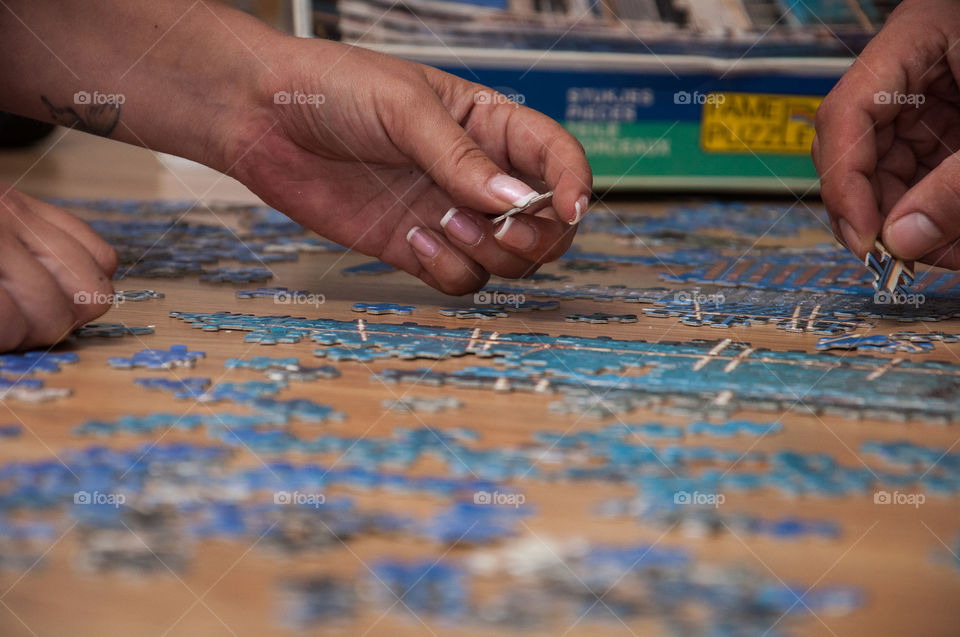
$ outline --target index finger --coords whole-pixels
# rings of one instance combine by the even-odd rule
[[[510,163],[523,173],[533,175],[541,179],[554,191],[553,206],[559,217],[572,225],[579,222],[586,210],[592,186],[592,173],[583,147],[577,139],[557,122],[547,116],[532,109],[520,106],[509,118],[507,124],[507,153]]]
[[[875,184],[877,163],[884,149],[878,148],[877,127],[892,123],[902,108],[892,97],[895,93],[920,92],[926,87],[927,73],[943,54],[929,37],[909,37],[917,29],[926,36],[929,28],[917,22],[917,14],[905,14],[895,19],[875,37],[822,103],[815,118],[817,135],[813,153],[815,165],[821,179],[821,196],[832,219],[837,237],[853,252],[861,258],[871,249],[882,225]]]
[[[585,213],[592,187],[592,173],[583,148],[577,139],[551,118],[537,111],[504,99],[475,105],[471,110],[465,128],[483,149],[501,165],[506,164],[520,174],[544,182],[549,190],[554,190],[553,205],[559,218],[571,224],[577,223]],[[480,91],[491,92],[481,86]]]

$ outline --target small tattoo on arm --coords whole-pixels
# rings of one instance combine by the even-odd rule
[[[93,134],[106,137],[113,131],[119,119],[121,105],[117,103],[93,104],[60,107],[55,106],[44,96],[40,97],[47,108],[53,121],[60,125]]]

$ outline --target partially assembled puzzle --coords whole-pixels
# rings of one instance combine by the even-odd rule
[[[55,349],[0,355],[0,505],[0,601],[27,624],[38,616],[31,595],[50,595],[50,585],[71,587],[61,604],[96,615],[113,598],[150,619],[132,632],[294,634],[336,629],[344,634],[661,634],[682,636],[840,634],[955,634],[960,590],[960,275],[945,270],[909,268],[879,245],[862,263],[832,242],[824,210],[807,205],[698,201],[623,209],[595,204],[568,255],[521,281],[494,278],[474,294],[454,299],[429,290],[410,276],[313,235],[264,206],[213,204],[214,216],[196,214],[190,201],[62,200],[118,249],[115,307]],[[548,194],[504,215],[528,214],[551,202]],[[168,593],[182,585],[196,594],[183,599]]]

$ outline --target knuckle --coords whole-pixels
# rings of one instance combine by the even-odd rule
[[[106,313],[110,306],[105,304],[89,304],[91,305],[77,306],[74,312],[75,317],[74,321],[74,325],[79,326],[87,323],[101,316]]]
[[[103,270],[107,277],[111,277],[115,273],[119,263],[118,253],[115,248],[104,241],[100,241],[94,248],[93,257]]]
[[[838,213],[844,196],[844,191],[835,179],[827,179],[825,176],[821,178],[821,197],[828,211],[831,216]]]
[[[82,324],[88,322],[104,314],[111,306],[113,288],[108,279],[104,278],[92,280],[74,290],[70,309],[73,314],[73,323]]]
[[[75,319],[82,323],[101,315],[114,303],[114,290],[110,278],[101,272],[95,271],[84,272],[83,276],[72,285],[64,289],[70,309],[74,312]]]
[[[459,278],[447,281],[441,281],[441,291],[450,295],[460,295],[473,293],[479,291],[487,282],[490,276],[488,272],[478,273],[470,271]]]
[[[836,105],[837,99],[835,90],[829,93],[823,100],[817,109],[815,114],[814,123],[815,130],[819,132],[830,123],[836,109]]]
[[[24,317],[17,306],[8,297],[5,299],[0,299],[0,314],[3,318],[3,323],[4,329],[0,331],[0,352],[16,349],[25,343],[28,335],[28,325]]]
[[[390,91],[379,92],[375,93],[375,106],[381,117],[396,124],[405,124],[409,126],[422,126],[421,116],[422,112],[422,104],[425,92],[430,89],[422,74],[408,69],[394,69],[395,73]]]
[[[52,314],[34,324],[26,339],[26,344],[31,347],[52,345],[66,338],[77,325],[77,318],[76,313],[72,308],[68,308],[63,311]]]
[[[560,235],[551,237],[549,242],[543,243],[544,247],[538,257],[532,260],[540,264],[553,261],[559,258],[565,254],[569,248],[579,228],[575,226],[564,229]]]
[[[531,270],[535,270],[540,265],[537,263],[533,263],[529,261],[512,260],[508,262],[497,264],[489,270],[491,274],[501,277],[511,279],[517,279],[526,277],[531,274]]]
[[[586,150],[584,146],[580,140],[572,135],[568,135],[567,140],[572,146],[574,150],[578,152],[579,154],[586,155]]]
[[[957,183],[956,179],[960,174],[960,155],[954,154],[944,159],[941,170],[936,171],[936,175],[939,186],[950,201],[947,207],[952,210],[956,210],[957,205],[960,204],[960,183]]]
[[[454,171],[458,172],[469,170],[471,165],[481,161],[485,163],[488,161],[487,156],[474,140],[464,134],[451,146],[448,152],[449,160],[449,164]]]
[[[0,227],[8,230],[14,227],[18,219],[22,219],[31,212],[21,202],[14,191],[12,191],[0,197]]]

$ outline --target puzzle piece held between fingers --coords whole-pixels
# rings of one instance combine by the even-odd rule
[[[909,293],[908,287],[913,284],[915,276],[913,270],[907,266],[902,260],[894,258],[878,240],[875,244],[875,252],[868,253],[865,258],[864,263],[874,276],[873,287],[879,293],[885,292],[891,295],[900,296],[905,296]]]
[[[522,205],[512,208],[505,213],[493,219],[492,222],[495,225],[500,223],[510,217],[521,212],[531,211],[535,212],[549,205],[544,203],[552,198],[554,191],[547,192],[534,197]]]

